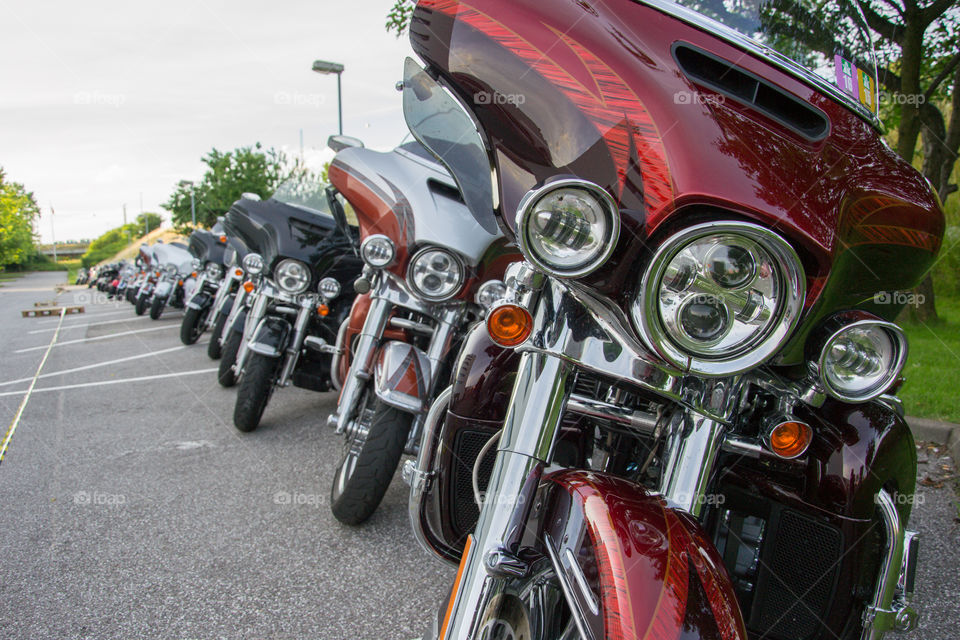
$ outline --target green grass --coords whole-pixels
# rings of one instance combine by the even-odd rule
[[[940,296],[935,299],[940,322],[934,325],[911,323],[903,325],[909,340],[909,357],[904,372],[906,381],[900,394],[905,404],[908,415],[960,423],[960,322],[960,298],[951,298]]]

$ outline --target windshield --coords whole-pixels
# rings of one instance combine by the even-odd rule
[[[474,123],[462,105],[420,67],[414,60],[407,58],[405,62],[403,86],[403,109],[406,122],[412,134],[421,143],[445,165],[458,184],[465,203],[478,224],[493,235],[499,233],[495,217],[492,183],[492,171],[483,140]]]
[[[742,46],[805,79],[874,120],[878,101],[877,64],[869,30],[857,3],[850,0],[828,2],[809,0],[647,0],[643,2],[709,30],[717,35]]]
[[[303,209],[315,214],[332,217],[326,191],[328,185],[317,179],[297,178],[292,178],[281,184],[272,196],[273,200]]]

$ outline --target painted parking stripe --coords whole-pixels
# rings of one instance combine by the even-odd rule
[[[128,322],[139,321],[149,319],[149,316],[135,316],[131,318],[112,320],[108,320],[100,322],[92,321],[92,323],[88,317],[88,324],[75,324],[63,327],[63,330],[71,330],[81,328],[87,328],[91,326],[95,326]],[[47,329],[39,329],[27,332],[30,334],[34,334],[50,332],[55,330],[55,328],[51,328]]]
[[[123,314],[128,316],[132,311],[121,310],[102,313],[91,311],[90,308],[86,308],[84,313],[75,315],[68,318],[64,326],[68,326],[69,321],[73,320],[80,321],[89,321],[93,318],[109,317]],[[38,320],[37,324],[43,324],[57,322],[54,318],[53,320]]]
[[[46,373],[39,376],[40,379],[57,376],[75,373],[96,368],[113,365],[133,360],[138,360],[160,355],[188,348],[184,345],[180,345],[159,351],[149,352],[132,356],[92,364],[61,371]],[[0,386],[6,386],[30,381],[33,378],[22,378],[22,379],[0,382]]]
[[[217,367],[205,369],[171,373],[131,378],[124,378],[118,379],[59,386],[35,389],[31,389],[33,393],[37,393],[53,391],[60,391],[76,389],[139,382],[150,381],[168,378],[212,373],[218,371]],[[0,393],[0,397],[18,395],[28,392],[25,390]]]
[[[54,345],[58,347],[63,346],[90,342],[119,337],[136,334],[175,328],[179,329],[181,325],[171,324],[161,326],[135,330],[127,331],[119,333],[67,341],[59,342]],[[47,346],[36,346],[17,350],[13,352],[18,354],[43,349]]]

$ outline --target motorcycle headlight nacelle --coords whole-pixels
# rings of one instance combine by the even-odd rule
[[[894,382],[900,374],[906,361],[908,349],[906,337],[900,328],[893,324],[878,320],[862,320],[847,325],[831,334],[826,340],[820,354],[818,364],[820,381],[825,391],[833,397],[845,402],[866,402],[884,393]]]
[[[591,273],[605,263],[615,248],[619,236],[620,224],[619,212],[613,200],[605,190],[595,184],[580,180],[571,179],[556,181],[528,192],[520,202],[517,217],[517,232],[520,248],[526,258],[541,269],[558,277],[577,277]]]
[[[208,279],[213,280],[219,280],[222,276],[223,272],[222,268],[219,264],[212,262],[208,262],[205,268],[205,273]]]
[[[460,260],[450,252],[440,248],[425,248],[416,253],[411,260],[408,268],[407,279],[410,286],[416,294],[430,301],[440,301],[448,299],[455,295],[462,287],[464,280],[464,267]]]
[[[299,294],[306,290],[310,283],[311,279],[309,268],[302,262],[292,259],[285,259],[278,264],[274,271],[275,279],[280,289],[286,293],[291,294]]]
[[[745,371],[763,363],[782,346],[799,319],[805,292],[803,269],[796,253],[786,241],[774,232],[754,224],[734,222],[700,224],[675,234],[658,249],[642,278],[640,291],[631,308],[633,322],[647,345],[667,361],[679,368],[703,375],[725,376]]]
[[[178,272],[177,266],[173,264],[168,264],[164,266],[164,270],[168,276],[177,276]]]
[[[384,268],[392,264],[396,256],[396,249],[392,240],[386,236],[381,234],[376,234],[367,237],[361,244],[360,250],[362,259],[370,266],[374,268]]]
[[[254,253],[249,253],[243,257],[242,263],[243,269],[250,275],[254,276],[259,275],[263,272],[264,266],[264,259],[260,254]]]
[[[319,293],[323,296],[326,301],[332,300],[339,296],[341,289],[340,283],[334,277],[326,277],[321,280],[318,286]]]

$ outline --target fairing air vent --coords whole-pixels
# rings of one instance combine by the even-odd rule
[[[673,55],[680,68],[691,81],[753,108],[789,128],[808,140],[815,141],[825,138],[829,130],[829,122],[825,114],[807,103],[749,72],[734,65],[714,55],[685,43],[674,43]]]

